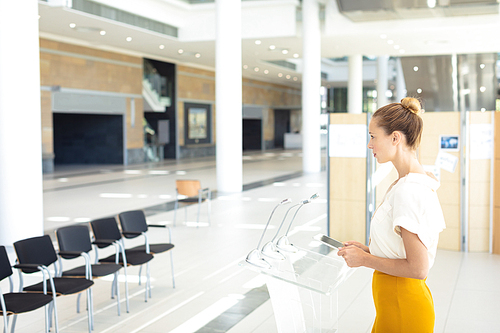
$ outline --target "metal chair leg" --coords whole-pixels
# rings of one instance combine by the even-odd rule
[[[173,257],[172,251],[168,251],[170,252],[171,262],[172,278],[173,284],[173,288],[175,288],[175,277],[174,272]]]
[[[118,272],[115,272],[115,276],[114,281],[115,286],[114,289],[116,290],[117,300],[117,306],[118,316],[122,315],[121,314],[120,300],[120,296],[118,276]]]
[[[77,297],[77,313],[80,313],[80,305],[81,293],[79,293]]]
[[[178,203],[177,199],[176,199],[174,207],[174,213],[173,224],[175,228],[176,225],[176,215],[178,207]]]
[[[139,281],[138,282],[139,285],[141,285],[141,280],[142,266],[144,265],[140,265],[138,276]]]

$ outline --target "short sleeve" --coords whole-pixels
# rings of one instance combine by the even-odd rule
[[[426,203],[429,193],[425,193],[433,191],[425,188],[418,184],[403,184],[394,191],[393,218],[393,231],[401,237],[401,227],[417,235],[424,245],[428,250],[431,245],[433,237],[429,222],[427,216],[426,207]]]

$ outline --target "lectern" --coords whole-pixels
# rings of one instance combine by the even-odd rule
[[[282,257],[276,256],[277,258],[263,257],[269,265],[255,265],[247,260],[240,263],[243,267],[259,272],[265,276],[274,312],[278,333],[304,332],[311,333],[327,333],[339,332],[338,323],[338,287],[355,271],[346,265],[345,261],[333,251],[326,255],[294,246],[296,252],[289,252],[281,251]]]

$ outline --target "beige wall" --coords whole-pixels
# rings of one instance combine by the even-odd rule
[[[63,88],[68,88],[137,95],[142,95],[142,78],[143,74],[142,65],[142,58],[110,52],[44,39],[40,39],[40,52],[41,86],[46,87],[59,86]],[[49,155],[53,153],[52,99],[50,91],[42,91],[41,103],[42,121],[42,142],[44,154]],[[135,127],[131,128],[130,109],[130,99],[127,100],[127,148],[141,148],[143,144],[143,134],[142,123],[143,113],[142,98],[135,98]]]
[[[301,104],[301,89],[296,89],[280,85],[247,79],[243,79],[242,84],[242,101],[243,105],[248,105],[262,107],[263,117],[263,132],[264,140],[274,140],[274,108],[298,108]],[[184,146],[184,103],[188,102],[208,104],[212,105],[213,114],[212,121],[213,143],[216,143],[215,122],[216,115],[215,104],[215,72],[178,65],[177,70],[177,89],[178,101],[177,105],[178,115],[179,145]]]

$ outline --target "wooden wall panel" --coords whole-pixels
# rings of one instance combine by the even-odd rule
[[[493,226],[493,234],[492,236],[493,240],[492,249],[494,254],[500,254],[500,112],[495,112],[494,117],[495,117],[494,122],[494,134],[495,132],[494,141],[494,171],[494,197],[493,199],[494,203]]]
[[[469,239],[469,251],[474,252],[488,252],[490,243],[490,208],[491,170],[491,159],[469,159],[469,172],[468,176],[469,182],[469,191],[468,195],[469,207],[468,233]],[[472,127],[476,124],[491,124],[492,120],[492,112],[469,112],[469,123]],[[473,148],[469,143],[469,151]]]
[[[446,223],[446,228],[440,235],[439,248],[460,251],[460,167],[459,162],[454,172],[449,172],[445,170],[441,170],[441,177],[440,181],[441,185],[437,192],[443,211],[444,216]],[[456,112],[429,112],[422,115],[424,122],[424,127],[421,144],[418,153],[420,163],[424,165],[435,165],[436,159],[439,152],[439,135],[460,135],[460,113]],[[447,152],[450,154],[459,158],[459,152]]]
[[[366,225],[365,221],[366,193],[366,158],[329,157],[329,162],[330,173],[329,190],[330,194],[329,203],[330,214],[329,219],[330,232],[331,236],[342,241],[355,240],[365,243],[365,239]],[[331,114],[330,124],[362,124],[366,125],[366,114]]]

